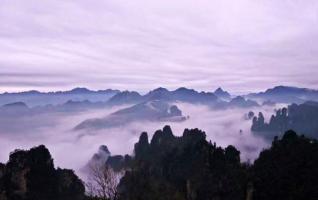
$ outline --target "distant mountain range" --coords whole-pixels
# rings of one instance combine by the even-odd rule
[[[158,88],[151,91],[144,95],[142,95],[135,91],[122,91],[109,89],[105,90],[94,91],[83,88],[76,88],[70,91],[58,92],[52,92],[44,93],[36,91],[32,91],[17,93],[6,93],[0,94],[0,105],[4,105],[18,102],[22,102],[31,107],[52,105],[51,106],[63,105],[66,106],[85,106],[83,107],[89,106],[104,105],[111,106],[129,104],[135,104],[155,100],[170,102],[178,102],[176,101],[198,104],[196,103],[211,105],[217,102],[230,101],[231,99],[229,93],[219,88],[214,92],[198,92],[195,90],[183,87],[172,91],[170,91],[164,88]]]
[[[235,98],[236,96],[229,93],[221,88],[217,88],[214,92],[199,92],[195,90],[182,87],[172,91],[170,91],[165,88],[160,87],[151,91],[144,95],[142,95],[135,91],[122,91],[110,89],[96,91],[85,88],[75,88],[69,91],[47,92],[41,92],[33,90],[24,92],[14,93],[6,93],[0,94],[0,106],[6,104],[18,102],[23,102],[32,107],[35,106],[53,104],[51,105],[63,104],[69,101],[77,102],[86,101],[93,103],[100,102],[106,103],[109,105],[132,104],[152,100],[179,101],[191,103],[212,104],[216,102],[221,102],[223,101],[228,102]],[[276,86],[276,87],[265,90],[267,91],[241,95],[246,99],[255,100],[262,104],[263,102],[280,103],[295,103],[299,104],[308,101],[318,101],[318,90],[286,86]]]
[[[151,91],[144,95],[143,96],[136,92],[129,92],[127,91],[121,92],[113,96],[109,101],[112,104],[128,104],[145,102],[155,100],[157,100],[169,102],[175,102],[177,101],[191,103],[212,104],[218,101],[219,100],[217,96],[213,93],[209,92],[198,92],[192,89],[188,89],[183,87],[173,91],[170,91],[164,88],[158,88]]]
[[[69,91],[51,92],[46,93],[35,91],[30,91],[18,93],[6,93],[0,94],[0,112],[4,110],[25,110],[32,108],[37,111],[44,109],[54,111],[74,111],[111,106],[139,104],[145,102],[157,100],[174,103],[177,102],[182,102],[194,104],[202,104],[207,105],[213,108],[218,108],[222,109],[230,107],[252,107],[262,105],[268,105],[272,106],[276,103],[285,103],[289,104],[293,103],[300,104],[309,101],[318,101],[318,90],[314,90],[310,89],[284,86],[278,86],[262,92],[246,94],[248,95],[236,96],[232,95],[221,88],[216,89],[214,92],[199,92],[195,90],[182,87],[172,91],[160,87],[142,95],[135,91],[123,91],[108,89],[95,91],[84,88],[75,88]]]
[[[193,104],[203,104],[215,109],[224,109],[232,107],[253,107],[259,105],[254,101],[248,100],[240,96],[235,97],[231,100],[231,95],[227,92],[219,88],[214,92],[198,92],[192,89],[182,87],[173,91],[170,91],[164,88],[157,88],[143,95],[140,94],[134,91],[124,91],[112,90],[94,91],[83,88],[76,88],[72,90],[63,92],[54,92],[42,93],[37,91],[33,91],[18,93],[5,93],[0,95],[0,119],[7,119],[23,116],[31,116],[48,113],[58,113],[62,112],[67,113],[73,113],[85,111],[91,109],[95,109],[108,108],[114,106],[120,106],[125,105],[129,106],[140,105],[145,105],[149,102],[154,101],[159,101],[168,104],[174,104],[179,102],[183,102]],[[7,104],[1,105],[4,101]]]
[[[14,93],[6,93],[0,94],[0,105],[2,105],[17,102],[23,102],[32,107],[35,106],[52,104],[53,105],[59,104],[63,104],[70,100],[75,101],[85,101],[85,100],[93,102],[100,102],[100,101],[104,102],[110,99],[110,98],[121,91],[117,90],[111,90],[113,89],[101,90],[95,91],[84,88],[75,88],[69,91],[48,92],[46,93],[33,90],[24,92]]]
[[[259,93],[253,93],[242,96],[238,96],[232,95],[221,88],[216,89],[214,92],[201,92],[183,87],[170,91],[165,88],[157,88],[143,95],[135,91],[104,90],[96,91],[89,90],[85,88],[76,88],[70,91],[41,93],[37,91],[33,91],[18,93],[8,93],[0,94],[0,129],[5,132],[10,133],[19,132],[26,127],[31,130],[45,126],[50,126],[59,123],[57,116],[75,115],[90,110],[94,109],[98,110],[111,108],[116,110],[116,106],[125,107],[109,115],[96,119],[85,118],[80,121],[76,122],[74,130],[111,128],[125,125],[134,122],[148,121],[155,122],[161,121],[174,122],[181,122],[187,119],[178,107],[179,103],[197,104],[206,106],[212,109],[250,108],[251,110],[262,105],[275,107],[276,103],[285,103],[289,105],[293,103],[301,104],[310,100],[314,105],[314,101],[318,101],[318,91],[304,88],[278,86]],[[12,126],[12,122],[20,125],[18,126]],[[255,132],[264,130],[255,128]],[[296,129],[297,131],[302,132],[302,129]],[[310,108],[307,113],[314,110]],[[282,132],[287,131],[284,129],[279,131]],[[315,120],[311,123],[315,124]]]
[[[307,101],[317,101],[318,99],[318,90],[309,89],[305,88],[292,87],[284,86],[278,86],[273,88],[269,89],[264,92],[256,93],[252,93],[245,96],[247,98],[260,101],[269,101],[279,103],[296,103],[298,104],[303,103]]]

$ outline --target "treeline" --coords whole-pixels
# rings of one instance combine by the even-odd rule
[[[134,148],[134,155],[131,159],[117,158],[118,162],[108,162],[107,170],[113,163],[117,163],[116,170],[125,169],[125,173],[120,181],[119,185],[112,191],[112,195],[100,197],[85,197],[83,184],[71,170],[54,169],[52,158],[44,146],[34,148],[29,151],[17,151],[11,154],[8,164],[0,166],[0,200],[60,200],[104,199],[133,200],[282,200],[294,200],[299,199],[314,200],[318,199],[318,141],[297,135],[294,131],[287,131],[281,139],[275,138],[270,148],[263,151],[253,164],[241,163],[240,158],[240,152],[232,145],[225,148],[219,147],[215,144],[206,140],[206,134],[198,129],[185,130],[181,137],[175,137],[168,125],[161,130],[156,131],[150,142],[147,133],[142,133]],[[110,184],[109,173],[103,173],[104,182]],[[107,184],[104,188],[108,188]]]

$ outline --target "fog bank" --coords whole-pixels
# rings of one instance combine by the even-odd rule
[[[238,148],[241,152],[241,158],[243,161],[252,160],[256,158],[261,150],[269,145],[264,139],[253,135],[250,131],[251,124],[251,120],[244,119],[244,115],[252,109],[238,109],[213,110],[206,106],[180,103],[177,106],[183,111],[183,115],[189,116],[189,119],[183,122],[147,122],[143,121],[131,123],[124,126],[113,128],[98,130],[72,131],[75,126],[85,119],[105,116],[119,109],[119,107],[115,107],[111,109],[93,110],[82,113],[73,114],[55,115],[45,117],[41,116],[35,117],[29,121],[35,125],[25,127],[21,127],[13,132],[7,132],[0,124],[0,144],[1,148],[0,157],[0,162],[7,162],[9,153],[15,149],[27,149],[42,144],[46,145],[49,149],[54,159],[56,166],[64,168],[69,168],[74,169],[81,177],[80,170],[97,150],[100,145],[107,145],[112,154],[132,154],[134,145],[138,140],[139,136],[142,131],[148,132],[150,139],[156,130],[162,129],[164,125],[170,125],[175,135],[180,136],[185,128],[198,128],[206,132],[207,138],[218,145],[224,147],[231,144]],[[253,110],[256,114],[260,111],[264,112],[266,119],[273,111],[274,107],[262,107]],[[12,126],[19,126],[19,124],[12,124]]]

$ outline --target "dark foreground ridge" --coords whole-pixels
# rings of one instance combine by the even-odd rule
[[[213,143],[207,141],[205,133],[197,129],[185,130],[181,137],[175,137],[168,125],[161,130],[156,131],[150,142],[147,133],[142,133],[134,148],[134,156],[128,159],[118,156],[114,156],[104,163],[110,167],[116,163],[116,171],[124,170],[125,172],[113,196],[101,198],[84,196],[84,185],[71,170],[54,169],[53,161],[47,149],[43,146],[33,148],[29,151],[16,151],[10,155],[10,159],[6,165],[0,165],[0,200],[80,200],[82,199],[111,200],[115,199],[124,200],[231,200],[278,200],[285,199],[290,200],[299,199],[314,200],[318,199],[318,141],[299,136],[293,131],[287,131],[281,139],[275,138],[270,148],[263,151],[253,164],[240,163],[240,152],[233,146],[222,148]]]
[[[151,199],[174,199],[179,200],[184,199],[244,199],[245,195],[247,179],[247,168],[240,163],[240,152],[236,150],[232,145],[224,149],[206,141],[206,137],[205,133],[197,129],[185,130],[182,137],[177,137],[173,135],[170,127],[166,126],[163,130],[160,130],[155,133],[150,143],[148,141],[148,137],[146,133],[141,134],[139,142],[135,146],[135,158],[131,170],[126,173],[119,185],[118,191],[121,198],[127,200],[138,199],[142,200]]]
[[[0,164],[0,200],[73,200],[84,200],[85,189],[81,180],[76,176],[72,170],[62,169],[55,169],[54,167],[53,160],[48,150],[45,146],[42,145],[37,147],[33,148],[28,151],[21,150],[17,150],[11,154],[9,160],[6,165]]]

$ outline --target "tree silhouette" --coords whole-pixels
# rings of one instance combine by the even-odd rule
[[[117,188],[121,175],[122,174],[114,172],[114,170],[107,165],[95,165],[91,164],[90,166],[89,164],[89,173],[88,180],[86,184],[88,191],[89,196],[94,197],[98,197],[98,199],[103,200],[116,200],[118,196]]]

